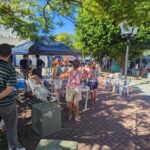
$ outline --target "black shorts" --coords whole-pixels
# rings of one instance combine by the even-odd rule
[[[86,81],[86,85],[91,88],[89,89],[92,90],[97,89],[98,85],[98,80],[96,79],[90,79],[90,81],[89,79],[87,83]]]

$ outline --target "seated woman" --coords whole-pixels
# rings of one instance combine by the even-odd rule
[[[28,75],[28,79],[34,81],[35,84],[38,84],[43,85],[43,83],[39,75],[39,71],[36,69],[32,69],[34,70],[29,71]]]
[[[28,75],[27,86],[29,86],[33,94],[34,95],[39,99],[43,101],[48,101],[48,98],[52,97],[51,96],[51,94],[44,85],[43,82],[40,77],[39,72],[37,69],[32,69],[34,70],[29,71]]]

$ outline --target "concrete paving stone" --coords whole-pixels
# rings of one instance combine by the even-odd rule
[[[74,140],[79,142],[78,149],[81,150],[150,150],[150,93],[148,90],[150,89],[150,85],[147,85],[145,81],[141,80],[136,82],[136,80],[132,82],[130,90],[130,96],[124,96],[120,97],[116,93],[114,94],[110,91],[106,90],[102,88],[98,89],[98,96],[96,104],[92,105],[88,105],[88,111],[82,111],[84,107],[84,102],[86,101],[81,101],[80,109],[81,121],[77,123],[74,121],[68,121],[66,117],[68,115],[62,109],[62,124],[63,128],[62,130],[47,137],[47,139],[66,140]],[[19,110],[19,128],[18,126],[19,133],[19,138],[23,146],[24,146],[29,150],[34,150],[36,146],[40,139],[40,137],[33,132],[30,125],[26,125],[26,121],[29,120],[30,116],[31,109],[27,108],[28,112],[24,110],[20,105]],[[32,144],[28,141],[33,141]],[[143,92],[138,92],[141,90]],[[26,115],[27,112],[29,113]]]

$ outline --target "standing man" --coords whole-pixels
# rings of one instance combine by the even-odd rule
[[[11,55],[11,46],[7,44],[1,44],[0,47],[0,115],[4,121],[6,130],[8,145],[8,149],[11,150],[26,150],[23,148],[19,149],[18,146],[17,126],[17,114],[16,101],[15,96],[13,92],[13,88],[16,84],[16,72],[13,66],[8,63],[9,59],[9,58]]]
[[[29,58],[28,55],[23,55],[23,59],[20,60],[20,70],[23,74],[24,75],[24,79],[25,79],[29,78],[27,77],[28,71],[32,69],[32,62]]]
[[[41,60],[39,55],[36,55],[36,60],[37,58],[36,64],[39,74],[39,75],[42,79],[42,69],[45,65],[44,61],[42,59]]]

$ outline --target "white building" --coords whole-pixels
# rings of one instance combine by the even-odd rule
[[[2,25],[0,25],[0,36],[5,37],[17,38],[17,33],[12,31],[14,30],[10,28],[11,29],[7,29]]]
[[[0,44],[5,43],[16,46],[23,43],[27,41],[28,40],[24,40],[17,37],[17,33],[16,32],[12,32],[14,31],[10,28],[11,29],[7,29],[2,25],[0,25]],[[19,65],[20,60],[24,57],[22,55],[16,55],[16,66],[20,66]],[[31,59],[34,66],[36,65],[36,60],[35,56],[29,56],[30,60]],[[41,58],[45,63],[46,64],[48,63],[47,58],[46,56],[41,56]]]
[[[25,42],[27,40],[23,40],[17,37],[17,33],[12,31],[14,30],[10,28],[11,29],[7,29],[2,25],[0,25],[0,44],[5,43],[7,43],[15,46],[21,44]]]

